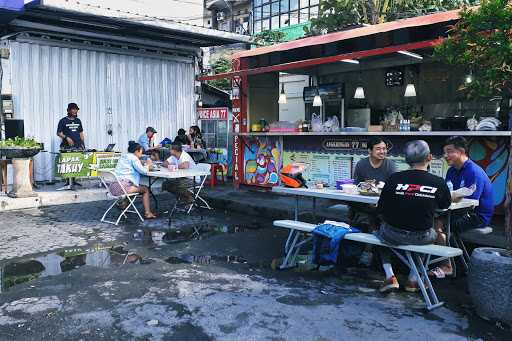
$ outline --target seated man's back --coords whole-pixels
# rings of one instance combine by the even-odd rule
[[[445,209],[449,207],[451,203],[451,197],[450,192],[444,180],[439,177],[422,170],[414,169],[404,171],[392,174],[388,179],[382,191],[379,202],[379,211],[383,218],[384,222],[396,228],[413,231],[420,231],[432,228],[433,224],[434,213],[438,209]]]

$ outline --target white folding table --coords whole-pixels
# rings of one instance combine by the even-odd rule
[[[178,179],[189,178],[193,179],[193,202],[187,210],[187,214],[189,214],[195,204],[197,199],[200,198],[200,193],[204,186],[205,181],[210,172],[200,167],[196,167],[188,169],[179,169],[175,171],[171,171],[164,167],[159,167],[157,171],[152,171],[147,173],[148,180],[150,193],[158,206],[158,202],[152,190],[152,185],[157,181],[161,179]],[[196,181],[195,181],[198,176],[200,179],[198,186],[196,188]]]
[[[271,188],[273,192],[288,195],[292,195],[296,198],[294,214],[294,220],[298,222],[299,212],[299,201],[301,197],[309,197],[313,198],[313,210],[315,210],[315,202],[316,198],[328,199],[351,203],[363,203],[373,205],[377,205],[379,200],[379,196],[368,196],[357,194],[349,194],[337,189],[326,188],[322,189],[310,188],[291,188],[279,186]],[[479,201],[472,199],[462,199],[461,201],[452,203],[448,209],[444,210],[439,210],[440,213],[445,212],[447,217],[447,224],[446,229],[448,245],[450,247],[451,231],[451,215],[452,211],[474,208],[479,205]],[[285,245],[285,254],[288,254],[290,244],[294,239],[294,230],[291,230]],[[428,262],[431,264],[444,260],[443,258],[438,258]]]

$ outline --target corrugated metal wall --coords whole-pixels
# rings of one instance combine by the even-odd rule
[[[148,125],[155,127],[159,132],[158,139],[165,137],[174,137],[178,128],[188,128],[195,120],[194,77],[194,64],[174,61],[76,49],[48,46],[32,43],[11,42],[11,70],[14,101],[15,117],[25,119],[25,135],[34,137],[45,144],[46,151],[58,152],[60,140],[56,135],[57,124],[60,118],[66,115],[67,102],[77,102],[80,108],[79,116],[84,126],[87,148],[103,149],[110,142],[117,144],[115,148],[124,152],[129,140],[137,140]],[[43,153],[36,157],[35,172],[37,180],[51,180],[55,154]],[[111,121],[113,128],[113,137],[107,135],[107,125]],[[110,107],[112,115],[107,115]]]

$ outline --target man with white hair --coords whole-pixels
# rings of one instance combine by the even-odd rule
[[[395,245],[424,245],[434,243],[438,237],[433,225],[434,214],[437,209],[447,209],[451,203],[450,191],[443,179],[428,172],[428,168],[432,160],[432,156],[428,144],[422,140],[408,142],[405,148],[405,158],[411,169],[393,174],[387,180],[380,197],[378,205],[378,210],[381,215],[383,222],[376,234],[384,242]],[[386,280],[380,289],[382,293],[399,289],[399,284],[391,266],[390,259],[391,253],[385,249],[381,251]],[[405,287],[406,291],[415,292],[419,290],[417,279],[411,272]]]

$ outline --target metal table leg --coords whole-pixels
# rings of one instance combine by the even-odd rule
[[[317,222],[316,209],[316,197],[313,197],[313,221],[316,225]]]
[[[158,202],[158,201],[152,190],[152,186],[156,181],[157,180],[152,181],[152,177],[148,177],[148,189],[150,193],[150,194],[153,199],[155,203],[155,207],[158,212],[159,207]]]
[[[295,206],[294,219],[296,221],[298,221],[299,213],[299,196],[294,197],[296,198]]]

